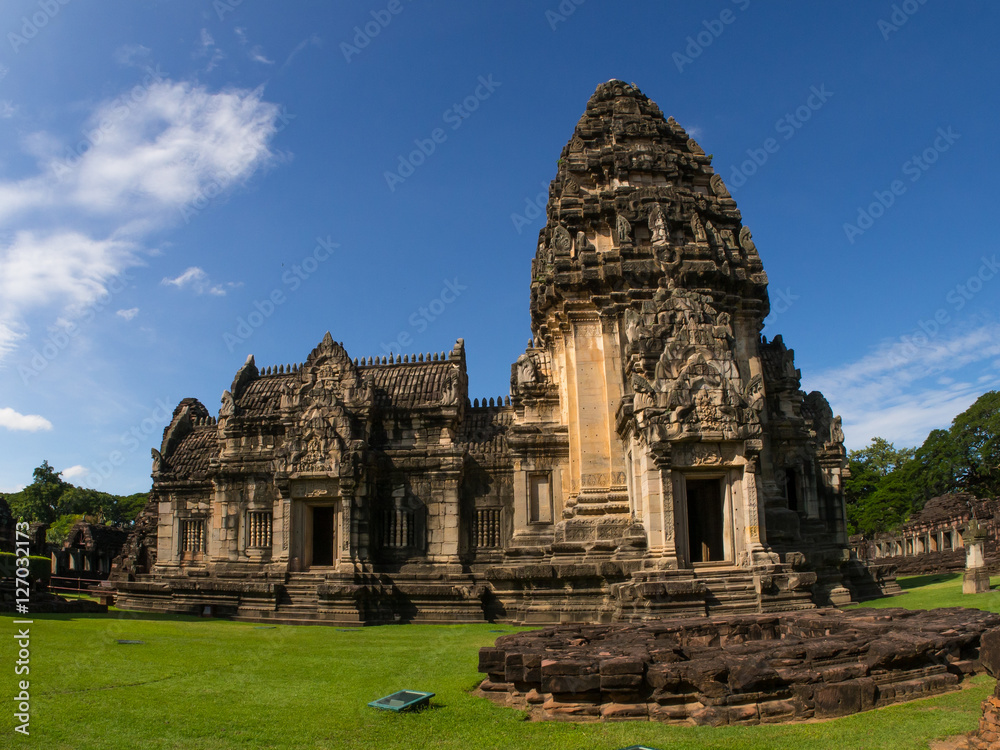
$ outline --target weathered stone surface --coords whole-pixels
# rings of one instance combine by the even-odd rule
[[[480,693],[506,704],[525,708],[540,718],[595,717],[614,719],[632,717],[715,726],[832,718],[954,689],[966,675],[982,670],[981,657],[990,669],[1000,669],[1000,615],[977,610],[955,608],[931,611],[885,610],[823,610],[775,615],[751,615],[627,625],[556,627],[504,636],[481,655],[481,670],[489,675]],[[544,652],[538,677],[500,693],[495,686],[504,682],[504,664],[523,662],[529,654],[535,657]]]
[[[750,230],[705,150],[633,85],[614,79],[597,87],[560,157],[530,268],[531,341],[510,368],[510,393],[490,399],[470,397],[464,342],[459,338],[449,352],[352,358],[328,332],[302,363],[259,368],[250,355],[223,394],[217,416],[193,397],[180,401],[153,456],[151,499],[115,570],[120,606],[276,620],[363,623],[414,621],[623,622],[724,613],[801,610],[851,599],[841,565],[847,549],[843,492],[847,463],[840,420],[820,392],[804,393],[793,353],[780,337],[760,337],[769,308],[766,273]],[[714,696],[729,688],[724,663],[712,674],[685,675]],[[534,667],[511,662],[507,680],[535,680]],[[452,299],[461,290],[448,280],[440,300]],[[541,679],[586,675],[547,674],[541,666]]]

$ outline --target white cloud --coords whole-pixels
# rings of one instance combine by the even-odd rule
[[[268,59],[263,53],[261,45],[255,45],[251,47],[248,39],[246,35],[246,31],[245,27],[236,27],[234,31],[241,44],[245,49],[250,60],[264,64],[271,65],[276,61]]]
[[[281,68],[281,71],[288,67],[296,56],[309,45],[311,44],[318,47],[322,47],[323,41],[318,35],[312,33],[312,35],[298,44],[287,57]]]
[[[835,412],[843,416],[845,434],[850,448],[861,448],[877,435],[901,446],[920,445],[932,429],[947,428],[954,417],[966,409],[984,392],[1000,385],[1000,375],[996,371],[995,359],[1000,355],[1000,324],[989,323],[974,328],[957,330],[948,335],[941,334],[918,346],[911,337],[886,343],[873,352],[855,361],[805,378],[804,389],[823,391]]]
[[[233,89],[215,93],[191,83],[162,79],[152,80],[140,101],[122,97],[96,106],[84,129],[91,146],[80,155],[66,158],[65,140],[46,133],[35,133],[22,140],[24,149],[42,160],[38,173],[16,181],[0,180],[0,362],[27,334],[26,315],[33,310],[55,313],[51,317],[78,311],[107,295],[108,280],[156,252],[142,242],[152,232],[177,221],[187,206],[227,192],[273,161],[270,140],[277,131],[278,105],[262,101],[262,91]],[[209,285],[204,292],[220,295],[233,285]]]
[[[116,311],[116,315],[122,318],[127,321],[131,321],[133,319],[138,315],[139,311],[139,307],[134,307],[127,309],[120,309]]]
[[[26,431],[30,432],[51,430],[53,426],[50,421],[39,415],[28,415],[22,414],[8,407],[0,408],[0,426],[12,431]]]
[[[208,274],[199,267],[189,267],[185,271],[175,278],[164,277],[160,283],[183,289],[189,288],[199,295],[206,293],[223,297],[226,293],[225,287],[233,288],[242,284],[229,282],[224,286],[211,283]]]
[[[62,479],[70,480],[79,477],[83,477],[90,473],[90,471],[87,467],[80,465],[75,465],[61,471]]]
[[[225,58],[225,54],[215,44],[214,39],[207,29],[203,28],[200,31],[199,44],[199,48],[194,54],[195,58],[205,57],[211,55],[209,61],[206,67],[206,72],[210,72]]]
[[[9,100],[0,100],[0,119],[10,119],[17,113],[17,107]]]
[[[148,58],[151,52],[151,49],[140,44],[127,44],[121,46],[115,50],[114,55],[115,61],[124,66],[137,66],[137,60]]]

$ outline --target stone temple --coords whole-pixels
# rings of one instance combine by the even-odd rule
[[[767,278],[750,231],[703,148],[634,86],[614,80],[597,87],[560,158],[530,273],[531,342],[511,367],[509,398],[470,401],[463,339],[444,353],[354,359],[328,334],[300,365],[258,368],[251,355],[239,370],[214,416],[195,398],[180,401],[153,457],[152,495],[113,571],[119,607],[210,614],[248,619],[365,624],[401,621],[622,622],[664,617],[804,609],[865,595],[847,548],[842,482],[847,470],[840,422],[821,393],[800,391],[800,373],[780,335],[769,341],[760,335],[769,309]]]

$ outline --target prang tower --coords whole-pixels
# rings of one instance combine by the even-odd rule
[[[636,88],[619,80],[599,85],[562,153],[531,269],[531,343],[512,366],[510,398],[470,401],[462,340],[447,354],[353,359],[328,334],[302,365],[258,370],[251,356],[224,395],[217,419],[193,398],[181,402],[154,458],[152,499],[118,565],[119,597],[124,605],[184,612],[208,606],[216,613],[258,619],[360,622],[502,619],[516,622],[615,621],[683,614],[789,609],[850,600],[842,482],[847,468],[840,423],[821,394],[801,392],[791,349],[760,337],[768,310],[767,279],[751,235],[734,201],[699,145]]]

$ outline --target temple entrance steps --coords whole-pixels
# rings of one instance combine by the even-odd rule
[[[790,573],[779,567],[765,571],[747,569],[725,564],[719,564],[664,571],[637,571],[628,582],[611,586],[616,604],[613,621],[638,621],[668,617],[705,616],[751,614],[810,609],[815,607],[811,594],[811,585],[815,580],[814,574],[802,575]]]
[[[288,579],[279,589],[273,609],[241,606],[234,620],[288,624],[319,624],[334,625],[357,624],[353,622],[346,622],[336,614],[320,611],[317,589],[325,580],[325,572],[299,572],[288,574]]]
[[[693,570],[695,580],[705,585],[705,604],[706,614],[710,616],[728,614],[751,614],[760,612],[760,601],[755,586],[754,576],[746,570],[724,566],[703,567],[699,566]]]
[[[695,578],[706,586],[706,611],[708,615],[739,614],[799,610],[815,608],[809,586],[796,585],[795,577],[783,572],[765,573],[726,566],[703,567],[697,566],[694,570]]]

